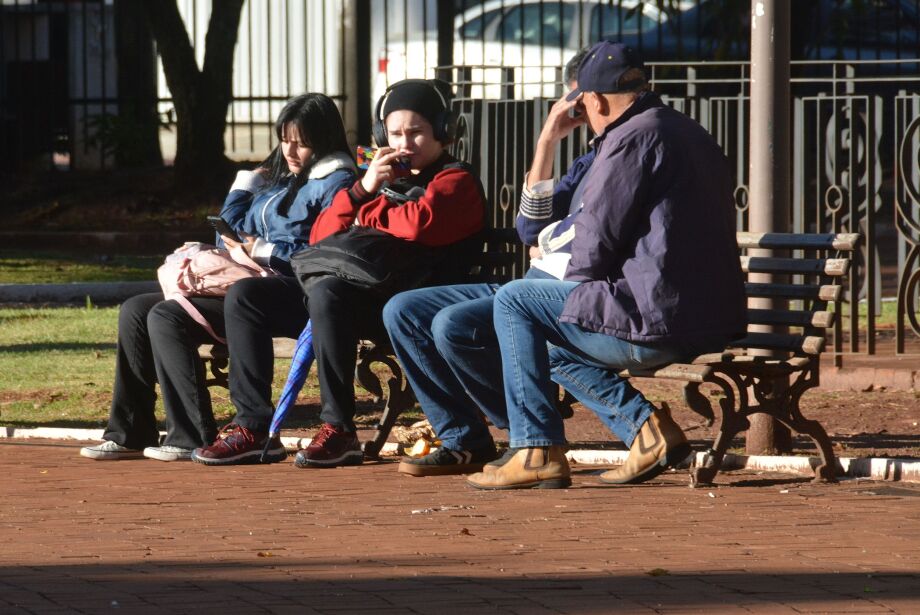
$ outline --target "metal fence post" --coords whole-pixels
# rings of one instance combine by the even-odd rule
[[[790,121],[790,5],[789,0],[751,0],[751,35],[750,222],[751,232],[788,232],[790,213],[790,139],[789,135]],[[791,446],[791,435],[788,429],[764,414],[756,414],[751,417],[751,428],[747,431],[746,447],[748,455],[790,450]],[[785,301],[766,299],[749,299],[749,308],[782,309]],[[748,278],[753,282],[772,282],[772,275],[752,274]],[[773,256],[773,250],[751,250],[751,256]],[[752,326],[750,330],[769,331],[775,330],[767,326]]]

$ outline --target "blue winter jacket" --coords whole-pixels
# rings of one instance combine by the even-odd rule
[[[356,180],[355,164],[347,154],[336,152],[314,162],[309,171],[308,180],[302,185],[286,213],[279,213],[278,208],[293,180],[293,176],[273,187],[266,188],[264,178],[259,174],[249,171],[240,171],[227,197],[220,214],[234,230],[257,236],[252,252],[254,260],[287,274],[291,273],[289,262],[291,254],[302,249],[308,245],[311,228],[319,213],[329,205],[337,192],[351,186]]]
[[[731,174],[726,160],[716,141],[695,121],[662,103],[658,96],[647,91],[595,141],[596,158],[583,182],[582,210],[575,218],[575,236],[565,280],[581,282],[568,297],[560,320],[634,342],[676,341],[711,345],[718,351],[727,340],[743,335],[746,327],[746,305],[735,232]]]

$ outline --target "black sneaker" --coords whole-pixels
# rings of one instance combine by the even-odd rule
[[[473,473],[482,471],[484,464],[493,460],[498,456],[493,444],[476,451],[457,451],[441,447],[425,456],[418,458],[404,458],[399,465],[398,472],[413,476],[433,476],[463,474]]]

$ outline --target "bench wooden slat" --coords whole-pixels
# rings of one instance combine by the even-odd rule
[[[834,321],[834,313],[828,311],[778,310],[748,309],[748,322],[752,324],[777,325],[809,327],[828,328],[832,326]]]
[[[693,365],[728,366],[744,373],[752,373],[762,376],[779,376],[791,374],[808,368],[812,362],[812,357],[798,356],[783,358],[777,358],[764,356],[743,354],[741,352],[723,351],[725,352],[702,355],[693,360]]]
[[[787,249],[831,249],[845,251],[852,251],[856,249],[860,238],[859,234],[851,233],[794,234],[790,233],[761,233],[739,232],[736,237],[740,248]]]
[[[774,284],[746,282],[745,289],[747,297],[772,297],[798,299],[817,299],[823,301],[838,301],[842,291],[842,285],[794,284]]]
[[[296,340],[288,338],[273,338],[273,353],[276,358],[280,358],[289,359],[293,357],[293,353],[296,345]],[[203,359],[218,358],[228,358],[228,351],[226,346],[218,344],[206,344],[199,346],[199,357]]]
[[[818,355],[823,349],[825,341],[823,337],[785,334],[750,332],[745,337],[728,345],[733,348],[752,348],[796,352],[800,352],[811,355]]]
[[[821,274],[829,276],[845,276],[849,266],[849,259],[841,258],[821,259],[782,258],[745,256],[741,256],[742,270],[746,273],[758,273]]]
[[[507,253],[483,252],[475,256],[473,260],[475,266],[491,268],[510,266],[514,264],[517,259],[515,255],[511,253]]]
[[[520,241],[517,231],[513,228],[505,228],[497,229],[494,228],[483,231],[482,240],[491,245],[488,247],[492,248],[492,243],[508,243],[518,245]]]
[[[623,377],[644,377],[670,379],[692,382],[698,382],[702,383],[712,373],[712,367],[704,364],[681,364],[675,363],[653,370],[623,370],[618,373]]]

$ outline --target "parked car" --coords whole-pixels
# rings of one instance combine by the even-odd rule
[[[463,12],[456,17],[454,27],[454,65],[471,67],[472,82],[495,84],[479,95],[494,97],[506,92],[498,84],[515,84],[517,96],[553,95],[559,79],[558,68],[587,43],[604,38],[616,38],[643,49],[643,39],[657,45],[659,31],[668,31],[668,17],[690,8],[695,4],[688,0],[666,0],[660,9],[656,3],[627,0],[612,6],[609,2],[564,0],[560,1],[526,0],[519,2],[490,0]],[[379,52],[378,73],[374,91],[379,97],[389,83],[405,78],[432,77],[437,58],[437,34],[427,33],[426,40],[403,38],[387,42]],[[674,34],[667,34],[667,45],[678,44]],[[500,69],[516,69],[513,75]]]
[[[662,0],[658,2],[627,0],[612,3],[606,0],[489,0],[461,12],[455,19],[453,65],[471,67],[468,76],[473,83],[489,85],[472,89],[470,96],[507,97],[554,96],[560,89],[558,68],[583,46],[603,38],[618,39],[637,48],[647,60],[745,60],[749,58],[750,4],[712,0]],[[816,2],[793,3],[793,59],[827,60],[884,59],[915,57],[920,44],[920,24],[916,0],[820,0]],[[380,41],[375,96],[382,94],[388,84],[405,77],[432,77],[437,60],[436,16],[433,5],[424,12],[407,8],[407,15],[427,14],[428,30],[422,28]]]

